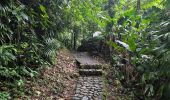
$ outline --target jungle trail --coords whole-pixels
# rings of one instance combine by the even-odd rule
[[[0,100],[170,100],[170,15],[170,0],[0,0]]]

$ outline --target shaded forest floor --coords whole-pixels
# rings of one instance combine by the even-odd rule
[[[73,95],[76,82],[78,78],[78,73],[74,58],[73,57],[70,52],[66,49],[60,49],[57,54],[56,63],[54,66],[45,68],[42,71],[41,69],[41,74],[35,79],[28,81],[27,82],[26,87],[25,87],[31,100],[53,100],[71,100],[72,95]]]

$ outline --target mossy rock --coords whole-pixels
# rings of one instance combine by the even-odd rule
[[[96,52],[94,51],[99,52],[101,49],[101,47],[104,42],[104,38],[102,37],[92,37],[94,38],[90,38],[86,40],[83,40],[81,45],[80,48],[79,46],[77,50],[81,52]]]

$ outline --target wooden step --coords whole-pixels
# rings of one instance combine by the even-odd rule
[[[79,69],[79,74],[83,76],[101,76],[102,74],[102,69]]]

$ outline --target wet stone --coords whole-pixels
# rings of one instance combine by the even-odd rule
[[[80,94],[77,96],[81,98],[84,96]]]
[[[80,100],[80,98],[76,97],[71,98],[74,100]]]
[[[81,99],[84,100],[88,100],[90,99],[86,96],[85,96]]]
[[[94,60],[96,59],[94,59],[87,54],[89,53],[80,53],[82,52],[75,54],[74,55],[76,59],[80,64],[79,68],[80,68],[79,72],[80,72],[82,76],[80,76],[76,87],[74,97],[73,95],[73,100],[102,100],[102,92],[103,84],[102,80],[101,75],[97,75],[100,73],[102,73],[102,66],[99,66],[99,68],[95,67],[94,69],[94,65],[96,66],[101,65]],[[83,65],[89,66],[87,68],[83,67]],[[90,65],[92,64],[93,66]]]
[[[94,100],[91,98],[95,98],[97,100],[103,100],[101,99],[102,95],[102,88],[103,86],[102,81],[99,80],[102,78],[98,77],[90,76],[92,77],[81,77],[79,78],[79,82],[77,83],[75,95],[74,94],[73,100]]]
[[[79,94],[80,92],[79,88],[77,91],[76,89],[76,94]]]

